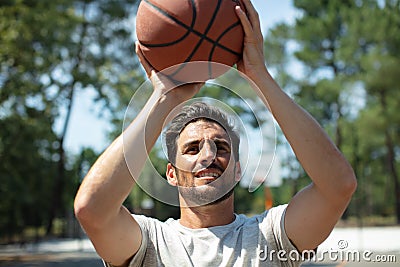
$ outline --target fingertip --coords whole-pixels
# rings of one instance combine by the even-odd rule
[[[140,45],[139,41],[135,41],[135,49],[136,53],[140,52]]]
[[[242,21],[247,18],[247,17],[243,9],[239,6],[235,6],[235,12],[238,17],[240,21]]]
[[[235,11],[238,13],[243,13],[243,11],[239,5],[238,5],[236,6],[235,7]]]

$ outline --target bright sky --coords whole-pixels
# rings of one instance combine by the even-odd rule
[[[66,138],[66,146],[69,151],[73,153],[78,153],[81,147],[91,147],[100,153],[110,142],[106,137],[106,132],[111,129],[109,123],[104,119],[98,118],[98,107],[96,107],[92,101],[95,95],[94,91],[86,90],[75,95],[73,110],[71,115],[70,126]],[[264,33],[276,23],[285,21],[286,22],[291,23],[295,20],[296,13],[292,6],[292,0],[252,0],[259,14],[263,31]]]

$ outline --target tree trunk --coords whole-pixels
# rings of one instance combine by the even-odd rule
[[[59,139],[59,146],[58,150],[59,154],[59,159],[57,163],[57,176],[55,177],[55,181],[53,187],[53,192],[51,206],[49,212],[49,217],[48,223],[46,229],[46,235],[50,235],[53,230],[53,222],[57,215],[57,212],[60,208],[63,209],[62,200],[62,191],[64,186],[65,176],[65,152],[64,143],[72,111],[74,91],[74,84],[70,87],[70,92],[68,98],[69,103],[67,108],[67,112],[63,127],[62,133]]]
[[[385,140],[387,151],[387,166],[394,185],[395,205],[395,210],[396,214],[397,224],[400,224],[400,184],[398,179],[398,175],[395,164],[395,156],[393,143],[392,139],[388,130],[386,128],[385,133]]]
[[[392,179],[394,187],[395,204],[395,208],[396,218],[397,224],[400,224],[400,185],[396,168],[395,163],[396,162],[393,142],[388,127],[385,130],[385,143],[387,152],[386,157],[386,165],[388,169],[389,174]],[[382,112],[385,118],[387,118],[386,109],[387,111],[386,94],[384,89],[379,92],[380,101],[382,108]]]
[[[68,102],[66,118],[65,119],[62,132],[59,139],[59,159],[57,165],[58,170],[57,175],[53,188],[53,193],[51,206],[49,212],[48,224],[46,228],[46,235],[50,235],[53,229],[53,222],[57,214],[57,210],[61,208],[63,209],[62,200],[62,195],[65,179],[65,151],[64,144],[65,138],[69,124],[70,118],[72,111],[73,102],[75,89],[75,86],[78,81],[75,76],[71,82],[69,86],[65,87],[70,90],[67,98]],[[76,60],[73,65],[72,70],[77,70],[82,62],[83,40],[87,33],[88,22],[84,21],[81,29],[76,58]],[[87,5],[86,1],[82,11],[83,17],[85,17]]]

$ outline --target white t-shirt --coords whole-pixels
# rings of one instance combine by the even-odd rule
[[[227,225],[196,229],[187,228],[181,225],[178,220],[170,219],[164,222],[141,215],[133,215],[140,226],[142,231],[142,244],[130,263],[130,267],[142,266],[151,267],[178,267],[193,266],[198,267],[229,266],[300,266],[300,259],[294,261],[297,251],[286,235],[284,228],[284,215],[287,205],[282,205],[249,218],[244,215],[237,215],[234,221]],[[111,265],[105,264],[106,267],[111,267]]]

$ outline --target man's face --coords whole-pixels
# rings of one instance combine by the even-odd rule
[[[227,133],[218,123],[210,121],[199,120],[187,125],[181,133],[177,142],[177,153],[174,169],[170,164],[167,173],[173,174],[180,193],[189,204],[194,205],[203,205],[215,202],[224,198],[227,194],[229,196],[235,184],[240,178],[240,168],[239,163],[235,163],[231,151],[231,140]]]

